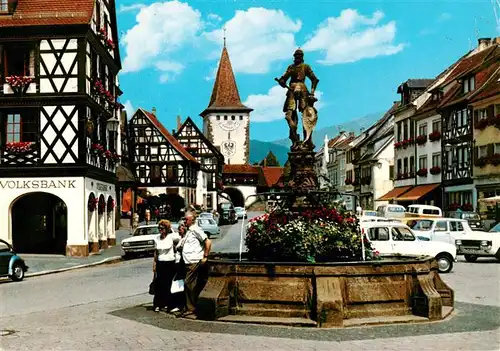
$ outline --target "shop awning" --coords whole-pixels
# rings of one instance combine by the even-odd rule
[[[375,201],[388,201],[392,200],[398,196],[404,193],[413,187],[411,186],[405,186],[401,187],[398,187],[394,188],[390,191]]]
[[[422,197],[435,189],[441,185],[438,182],[437,184],[433,184],[421,185],[415,187],[409,191],[396,198],[395,200],[400,201],[414,201],[419,199]]]

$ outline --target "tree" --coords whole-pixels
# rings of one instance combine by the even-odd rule
[[[259,164],[261,166],[276,167],[280,167],[279,161],[278,161],[276,157],[272,152],[273,151],[269,151],[267,155]]]

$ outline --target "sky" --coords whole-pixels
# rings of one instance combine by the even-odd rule
[[[319,99],[317,129],[346,122],[374,112],[385,111],[399,98],[396,92],[398,85],[410,78],[433,78],[468,51],[476,47],[478,38],[500,36],[491,0],[408,0],[404,1],[280,0],[201,0],[185,2],[177,1],[116,0],[122,67],[119,80],[124,93],[120,98],[130,116],[139,107],[149,110],[156,108],[158,117],[169,130],[176,128],[176,116],[180,115],[183,120],[189,115],[201,127],[203,122],[199,115],[208,105],[223,44],[224,28],[227,46],[242,102],[254,110],[251,114],[250,139],[271,141],[287,137],[288,129],[282,110],[285,92],[273,79],[282,75],[293,59],[293,53],[299,46],[305,53],[305,59],[320,80],[316,95]]]

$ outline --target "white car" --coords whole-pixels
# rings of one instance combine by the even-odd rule
[[[234,207],[235,212],[238,219],[243,218],[247,218],[247,213],[245,209],[246,208],[240,207]]]
[[[155,244],[154,239],[160,234],[157,223],[152,225],[145,225],[137,227],[133,233],[132,233],[130,238],[123,239],[121,243],[122,250],[124,251],[126,258],[142,253],[154,252],[155,248]]]
[[[438,241],[455,244],[455,240],[459,239],[467,233],[469,233],[473,231],[466,220],[450,218],[424,218],[420,219],[413,219],[406,222],[416,235],[421,238],[425,238],[432,241]]]
[[[490,232],[478,231],[467,233],[455,242],[458,254],[463,255],[468,262],[475,262],[480,257],[494,257],[500,262],[500,233],[495,231],[494,232],[494,227]]]
[[[453,263],[456,259],[456,249],[455,245],[441,242],[425,241],[418,238],[409,227],[404,224],[393,221],[394,222],[369,222],[361,223],[361,228],[375,249],[379,252],[381,256],[408,255],[425,255],[435,257],[438,265],[438,271],[441,273],[447,273],[451,271],[453,267]]]

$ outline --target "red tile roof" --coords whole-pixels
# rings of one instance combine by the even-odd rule
[[[473,96],[470,100],[470,102],[474,102],[482,100],[495,95],[499,95],[500,93],[500,67],[499,69],[498,67],[496,72],[491,78],[483,87],[483,88],[478,94]]]
[[[259,166],[254,166],[247,164],[225,164],[223,167],[223,173],[230,174],[258,174],[259,172]]]
[[[171,135],[168,131],[156,117],[154,114],[143,109],[140,109],[144,114],[157,128],[172,146],[183,156],[187,159],[196,163],[200,163],[179,143],[179,142],[176,138]]]
[[[265,179],[267,186],[270,187],[277,186],[280,179],[283,174],[284,167],[261,167],[263,175]]]
[[[90,24],[93,12],[94,4],[94,0],[18,0],[17,7],[12,15],[0,15],[0,27],[35,26],[74,25],[81,24]]]
[[[238,109],[244,109],[248,110],[248,107],[244,106],[241,101],[232,67],[227,49],[224,47],[222,51],[221,57],[209,104],[206,110],[235,108]]]

